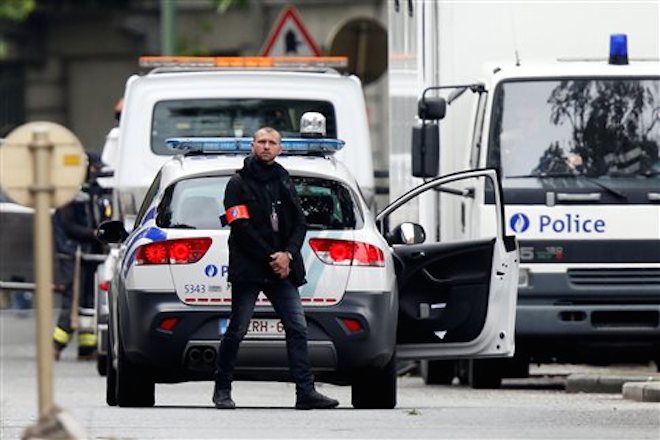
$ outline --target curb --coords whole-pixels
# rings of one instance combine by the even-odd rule
[[[638,383],[650,383],[657,382],[660,387],[660,375],[635,376],[629,375],[623,375],[619,376],[609,375],[577,374],[572,374],[567,377],[565,390],[569,393],[575,393],[579,392],[588,393],[621,393],[625,383],[633,382]]]
[[[623,398],[631,400],[647,402],[660,402],[660,382],[655,382],[628,382],[623,385]]]

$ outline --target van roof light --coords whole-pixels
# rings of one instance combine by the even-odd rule
[[[318,112],[306,112],[301,116],[300,125],[300,129],[301,137],[306,138],[320,138],[326,136],[326,119],[324,115]]]
[[[618,65],[627,65],[628,63],[627,34],[611,34],[610,37],[610,43],[609,64]]]
[[[252,138],[248,137],[239,138],[223,137],[176,137],[166,139],[165,142],[168,147],[176,153],[187,154],[245,154],[251,152]],[[343,148],[345,142],[339,139],[321,138],[308,139],[300,138],[283,138],[281,142],[283,154],[292,155],[331,155]]]
[[[202,67],[209,68],[213,67],[232,68],[271,68],[276,67],[335,68],[345,68],[348,64],[348,58],[343,56],[317,57],[296,57],[292,56],[286,57],[205,57],[183,56],[140,56],[139,61],[140,67],[152,68],[163,67],[185,67],[189,68]]]

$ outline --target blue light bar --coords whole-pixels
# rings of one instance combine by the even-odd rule
[[[248,137],[240,138],[216,137],[189,137],[185,138],[169,138],[165,140],[166,145],[176,153],[180,153],[184,154],[188,153],[229,154],[243,154],[251,152],[251,148],[252,138]],[[324,155],[333,154],[338,151],[344,146],[345,142],[338,139],[321,138],[317,139],[313,138],[283,138],[281,142],[282,148],[282,154],[297,155]]]
[[[628,63],[627,34],[611,34],[610,37],[610,45],[609,64],[618,65],[627,65]]]

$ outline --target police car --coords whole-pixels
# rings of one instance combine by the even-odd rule
[[[302,250],[308,282],[299,289],[308,324],[309,352],[316,381],[352,386],[352,405],[357,408],[393,408],[396,404],[396,360],[512,356],[514,348],[514,322],[518,273],[518,254],[515,238],[505,236],[499,181],[495,170],[477,170],[436,178],[400,197],[375,218],[369,209],[350,170],[331,155],[343,143],[335,139],[284,139],[280,163],[289,171],[296,186],[309,227]],[[177,155],[160,169],[147,193],[130,235],[119,220],[103,224],[98,230],[101,241],[121,244],[118,264],[110,288],[109,358],[107,364],[107,404],[123,406],[153,406],[155,398],[155,383],[172,383],[196,380],[212,380],[219,344],[228,322],[231,306],[231,284],[227,281],[229,228],[223,221],[223,196],[226,184],[249,152],[251,139],[197,138],[167,140],[171,147],[182,148],[187,154]],[[497,207],[492,211],[494,236],[468,242],[439,243],[426,240],[422,226],[408,222],[389,228],[394,218],[406,213],[405,205],[418,199],[419,195],[447,186],[458,192],[470,178],[491,180]],[[258,300],[248,334],[241,345],[234,379],[290,381],[283,328],[263,294]]]

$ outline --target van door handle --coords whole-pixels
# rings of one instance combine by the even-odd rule
[[[557,193],[556,195],[558,201],[600,201],[601,197],[601,193]]]

